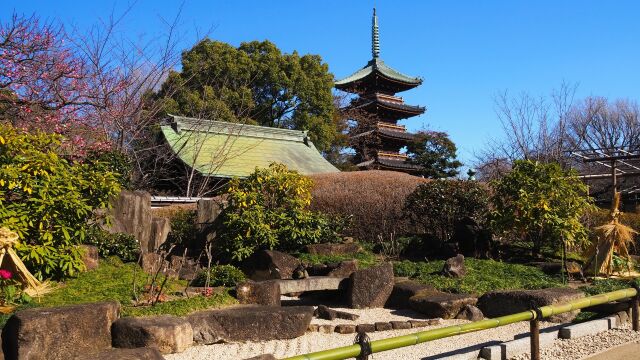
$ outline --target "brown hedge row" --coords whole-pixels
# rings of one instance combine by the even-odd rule
[[[351,224],[345,234],[359,240],[374,242],[380,235],[387,239],[392,233],[397,237],[413,233],[407,218],[403,218],[402,213],[406,197],[414,191],[417,186],[430,180],[397,172],[387,171],[357,171],[326,174],[319,174],[311,176],[314,181],[312,192],[313,199],[311,206],[313,210],[331,214],[351,217]]]

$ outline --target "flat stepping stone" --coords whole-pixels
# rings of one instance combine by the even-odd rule
[[[289,280],[273,280],[279,285],[281,294],[302,293],[302,292],[311,291],[338,290],[342,289],[346,286],[344,282],[346,278],[325,276],[314,276],[296,280],[287,279]]]
[[[210,344],[218,342],[236,342],[292,339],[304,335],[312,320],[314,310],[313,306],[289,306],[285,307],[271,306],[240,306],[232,308],[201,311],[188,315],[187,319],[193,328],[193,339],[196,344]]]

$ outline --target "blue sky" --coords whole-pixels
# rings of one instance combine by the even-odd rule
[[[473,154],[482,148],[490,137],[501,137],[501,128],[494,111],[493,99],[496,93],[506,90],[515,93],[526,91],[536,95],[547,95],[563,81],[579,84],[577,97],[593,95],[640,100],[640,20],[640,1],[505,1],[449,0],[431,1],[373,0],[311,1],[205,1],[185,0],[182,11],[182,48],[191,48],[197,31],[205,32],[212,28],[211,38],[237,45],[243,41],[270,39],[286,52],[312,53],[321,55],[337,78],[345,77],[361,67],[370,59],[370,36],[371,10],[375,3],[378,10],[381,42],[381,56],[386,63],[405,73],[425,78],[422,87],[401,94],[407,103],[427,106],[427,114],[402,122],[412,130],[427,128],[448,132],[458,146],[461,159],[468,164],[473,163]],[[5,1],[0,20],[9,18],[12,7],[17,13],[36,14],[84,29],[112,12],[122,11],[130,2],[95,1],[79,3],[75,1]],[[130,37],[153,36],[162,31],[162,19],[172,19],[181,2],[164,0],[134,2],[134,6],[121,27]]]

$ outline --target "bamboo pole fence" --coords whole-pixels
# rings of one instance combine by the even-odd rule
[[[640,292],[635,288],[628,288],[570,301],[565,303],[550,305],[500,317],[482,320],[461,325],[456,325],[394,337],[367,342],[365,346],[358,344],[330,349],[286,358],[281,360],[339,360],[353,358],[375,353],[397,349],[439,339],[503,326],[522,321],[530,321],[531,330],[532,359],[539,359],[539,321],[547,317],[620,300],[631,299],[632,321],[633,330],[640,331],[640,317],[638,312]]]

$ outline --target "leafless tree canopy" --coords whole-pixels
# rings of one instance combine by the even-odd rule
[[[612,102],[602,97],[590,97],[580,100],[575,100],[577,86],[564,83],[549,96],[535,97],[526,92],[513,96],[506,91],[495,96],[496,114],[502,125],[504,134],[500,138],[492,139],[483,151],[476,155],[480,178],[487,180],[498,177],[510,170],[510,164],[516,159],[527,159],[547,162],[554,161],[566,167],[573,167],[582,172],[590,173],[597,170],[594,165],[586,165],[570,156],[571,151],[582,150],[598,151],[605,154],[615,148],[636,149],[640,148],[640,123],[638,117],[640,111],[637,103],[629,100],[617,100]]]

